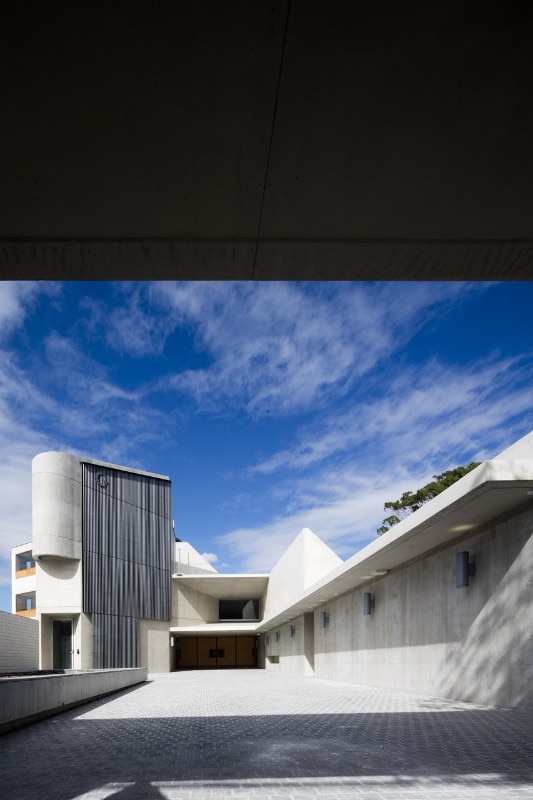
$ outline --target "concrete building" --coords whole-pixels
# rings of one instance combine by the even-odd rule
[[[442,697],[513,707],[533,707],[533,436],[532,432],[494,459],[487,461],[345,562],[310,530],[302,530],[268,575],[220,575],[189,544],[173,540],[169,478],[61,453],[43,453],[33,461],[33,557],[35,561],[36,615],[40,623],[40,667],[147,666],[151,671],[258,666],[282,672],[426,693]]]

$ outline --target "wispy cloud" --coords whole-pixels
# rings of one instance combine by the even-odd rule
[[[408,302],[397,303],[398,285],[334,284],[303,287],[297,284],[194,283],[190,284],[163,284],[152,290],[152,303],[158,297],[171,326],[193,326],[198,351],[208,357],[208,364],[175,372],[166,381],[167,386],[182,394],[191,396],[202,410],[240,407],[253,416],[290,413],[320,408],[334,397],[342,397],[359,380],[406,343],[437,311],[441,316],[455,299],[481,289],[470,284],[410,285]]]
[[[229,550],[239,562],[241,568],[247,571],[258,572],[269,571],[301,529],[306,527],[312,530],[342,556],[347,557],[373,538],[377,522],[381,520],[384,492],[394,491],[405,485],[405,475],[402,482],[397,477],[394,481],[391,473],[374,473],[362,478],[347,471],[342,475],[342,491],[340,482],[329,497],[323,482],[314,496],[309,492],[309,503],[290,513],[280,515],[267,524],[254,527],[238,528],[219,537],[220,544]],[[335,484],[335,476],[330,474],[330,483]]]
[[[126,460],[133,465],[145,466],[139,447],[144,444],[144,455],[156,441],[159,446],[168,438],[168,417],[145,401],[142,390],[127,390],[110,378],[107,366],[94,359],[72,339],[54,332],[46,333],[33,342],[28,332],[21,335],[27,346],[19,350],[10,342],[10,337],[19,331],[42,299],[61,302],[61,286],[47,283],[0,283],[0,450],[2,454],[0,472],[0,586],[10,583],[10,549],[15,544],[31,540],[31,460],[39,452],[51,449],[67,450],[119,463]]]
[[[383,508],[385,501],[397,499],[404,491],[417,489],[435,474],[463,463],[495,456],[508,442],[525,434],[524,419],[533,403],[533,365],[531,357],[500,359],[494,357],[462,368],[443,365],[434,360],[420,368],[407,369],[389,384],[386,395],[374,403],[362,403],[340,416],[333,416],[321,425],[300,431],[299,444],[276,453],[250,470],[250,477],[279,474],[277,482],[267,490],[280,509],[270,524],[234,529],[219,539],[248,570],[268,570],[302,527],[309,527],[345,558],[376,537],[377,527],[385,515]]]
[[[32,281],[20,282],[2,281],[0,285],[0,341],[5,334],[22,325],[30,307],[34,305],[39,295],[45,293],[49,295],[57,295],[60,291],[59,285],[53,283]]]
[[[218,556],[214,553],[208,552],[204,552],[200,555],[209,563],[212,564],[216,564],[218,561]]]
[[[248,474],[270,474],[284,469],[301,470],[319,464],[332,457],[371,443],[389,458],[393,455],[410,459],[410,454],[419,452],[415,437],[424,430],[424,452],[427,459],[456,445],[466,449],[475,445],[483,432],[492,432],[504,421],[530,408],[533,398],[531,387],[532,366],[526,357],[499,359],[493,357],[462,368],[442,364],[435,359],[421,366],[405,368],[380,388],[368,387],[377,397],[375,401],[355,403],[348,411],[330,415],[327,419],[300,431],[297,442],[291,447],[277,452],[249,468]]]

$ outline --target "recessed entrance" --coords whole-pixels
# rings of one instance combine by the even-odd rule
[[[55,619],[52,623],[53,666],[53,669],[72,669],[72,656],[73,652],[72,637],[72,619]]]
[[[177,644],[177,669],[209,669],[232,668],[253,668],[257,666],[257,657],[256,638],[252,636],[226,636],[224,637],[179,637]]]

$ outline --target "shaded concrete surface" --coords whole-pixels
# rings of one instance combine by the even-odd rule
[[[191,672],[151,675],[148,683],[0,737],[0,794],[13,800],[49,798],[56,800],[124,800],[264,798],[363,798],[367,800],[465,798],[533,798],[533,718],[527,713],[435,699],[431,697],[314,679],[289,677],[258,670]]]

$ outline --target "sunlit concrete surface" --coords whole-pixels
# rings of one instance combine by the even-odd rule
[[[460,798],[471,799],[533,797],[533,721],[531,714],[310,678],[290,677],[258,670],[201,671],[151,675],[148,683],[5,735],[0,739],[0,794],[12,800],[52,798],[56,800],[157,800],[253,798],[363,798],[367,800]]]

